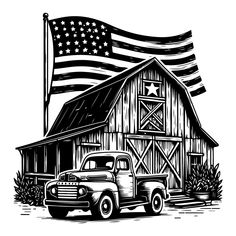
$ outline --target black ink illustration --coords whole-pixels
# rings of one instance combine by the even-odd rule
[[[124,31],[97,20],[83,17],[66,17],[48,20],[48,15],[44,14],[44,136],[42,140],[18,147],[22,160],[22,169],[15,180],[16,200],[33,205],[42,205],[43,201],[52,217],[63,218],[71,211],[77,209],[90,210],[93,216],[105,219],[115,216],[124,208],[133,209],[139,206],[144,206],[146,213],[153,215],[160,214],[164,206],[181,208],[210,205],[212,201],[221,199],[222,183],[218,166],[214,162],[214,148],[219,145],[202,127],[191,98],[206,91],[201,79],[192,49],[191,31],[173,37],[156,37],[144,36]],[[69,93],[73,94],[73,98],[64,101],[61,109],[52,125],[49,124],[50,102],[53,96],[62,96]],[[49,78],[49,31],[52,31],[53,51],[53,62],[52,78]]]

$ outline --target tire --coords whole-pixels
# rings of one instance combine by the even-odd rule
[[[112,198],[108,195],[102,195],[98,203],[98,204],[95,205],[93,209],[91,209],[92,215],[96,217],[96,218],[105,219],[111,218],[114,212],[115,212],[114,205]]]
[[[152,215],[156,215],[160,214],[161,210],[162,212],[163,204],[163,200],[160,194],[156,192],[152,195],[151,202],[148,204],[143,207],[145,207],[145,211],[149,214]]]
[[[50,214],[53,218],[61,219],[66,217],[68,213],[68,210],[66,208],[60,207],[48,207],[48,210]]]

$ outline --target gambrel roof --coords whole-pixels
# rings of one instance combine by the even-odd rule
[[[208,134],[202,128],[199,119],[192,103],[191,98],[185,86],[177,79],[175,75],[170,72],[160,61],[155,58],[151,58],[142,62],[131,68],[124,71],[119,74],[84,92],[80,95],[65,103],[54,123],[47,135],[46,139],[40,141],[44,143],[48,140],[59,139],[63,137],[75,135],[86,132],[91,129],[105,125],[112,107],[114,106],[126,82],[142,70],[151,68],[158,69],[158,73],[163,75],[174,85],[175,89],[179,92],[185,107],[188,112],[189,116],[195,127],[204,138],[213,146],[218,146],[217,142]],[[25,145],[24,147],[28,146],[30,145]]]

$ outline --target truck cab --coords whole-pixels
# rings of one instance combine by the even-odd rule
[[[147,213],[152,214],[158,214],[161,212],[163,205],[163,200],[168,199],[167,186],[167,175],[136,175],[134,171],[133,162],[131,157],[128,153],[119,151],[114,152],[108,151],[90,153],[86,156],[79,170],[71,170],[63,172],[59,175],[58,179],[48,182],[45,188],[45,203],[52,217],[61,218],[66,216],[68,212],[77,209],[90,210],[94,216],[105,219],[115,215],[118,213],[124,208],[134,209],[135,207],[143,205]]]

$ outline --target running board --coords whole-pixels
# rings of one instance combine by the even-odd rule
[[[150,202],[137,201],[133,201],[135,202],[125,202],[121,203],[120,209],[128,208],[132,207],[136,207],[148,204]]]

